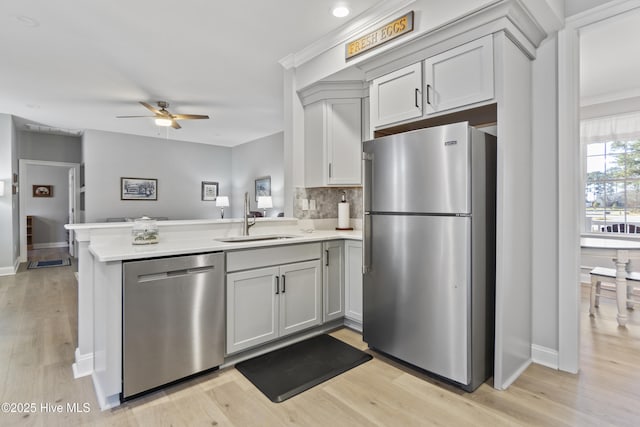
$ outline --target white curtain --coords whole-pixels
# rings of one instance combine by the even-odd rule
[[[603,117],[584,120],[580,122],[581,130],[580,128],[581,141],[583,144],[600,142],[640,139],[640,112],[633,112],[620,115]]]

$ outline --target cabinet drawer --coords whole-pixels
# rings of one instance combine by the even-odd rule
[[[319,259],[321,255],[321,243],[308,243],[304,244],[292,245],[251,249],[227,252],[227,272],[237,271],[290,263],[315,259]]]

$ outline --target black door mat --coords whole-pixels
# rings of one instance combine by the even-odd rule
[[[344,372],[372,359],[372,356],[349,345],[329,335],[320,335],[236,364],[235,367],[264,394],[272,401],[278,403],[298,394]]]

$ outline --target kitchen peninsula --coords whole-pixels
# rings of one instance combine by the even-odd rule
[[[91,374],[101,408],[105,409],[119,405],[122,391],[123,293],[123,265],[133,260],[174,259],[193,254],[220,253],[226,257],[226,346],[223,367],[285,344],[333,329],[346,323],[358,329],[361,304],[361,231],[314,230],[310,222],[287,218],[258,218],[249,236],[240,237],[243,219],[166,221],[159,222],[159,243],[148,245],[131,245],[131,223],[74,224],[66,227],[75,232],[79,247],[78,296],[78,345],[73,373],[78,377]],[[229,317],[234,307],[244,302],[234,300],[229,286],[241,286],[238,275],[246,275],[259,269],[287,267],[301,265],[313,272],[304,288],[309,290],[295,295],[312,300],[303,302],[310,312],[295,315],[309,317],[290,325],[282,325],[271,335],[259,333],[254,337],[235,339],[234,324],[244,320]],[[351,301],[355,315],[344,317],[349,293],[360,296],[360,301]],[[250,320],[237,327],[245,332],[257,329],[262,330],[262,325],[250,324]],[[338,262],[328,264],[336,247],[339,251]],[[348,283],[360,289],[355,291],[346,289]],[[334,283],[328,283],[329,277],[339,279]],[[336,267],[340,269],[337,273],[327,270]],[[271,281],[265,284],[272,290]],[[257,306],[269,306],[268,302]]]

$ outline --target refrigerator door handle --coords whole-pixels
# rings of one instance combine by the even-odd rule
[[[372,203],[371,197],[372,191],[373,154],[364,152],[362,156],[362,171],[363,193],[363,210],[364,214],[363,235],[363,243],[362,248],[363,254],[363,264],[362,269],[363,275],[367,273],[371,270],[371,253],[370,249],[371,241],[371,214],[370,214]]]
[[[363,152],[362,157],[362,171],[363,193],[363,212],[367,213],[371,211],[372,178],[373,160],[373,154],[369,153]]]
[[[372,227],[371,215],[368,211],[364,215],[363,240],[362,250],[363,252],[363,256],[362,275],[366,274],[371,271],[371,248],[370,248],[372,241],[371,237]]]

